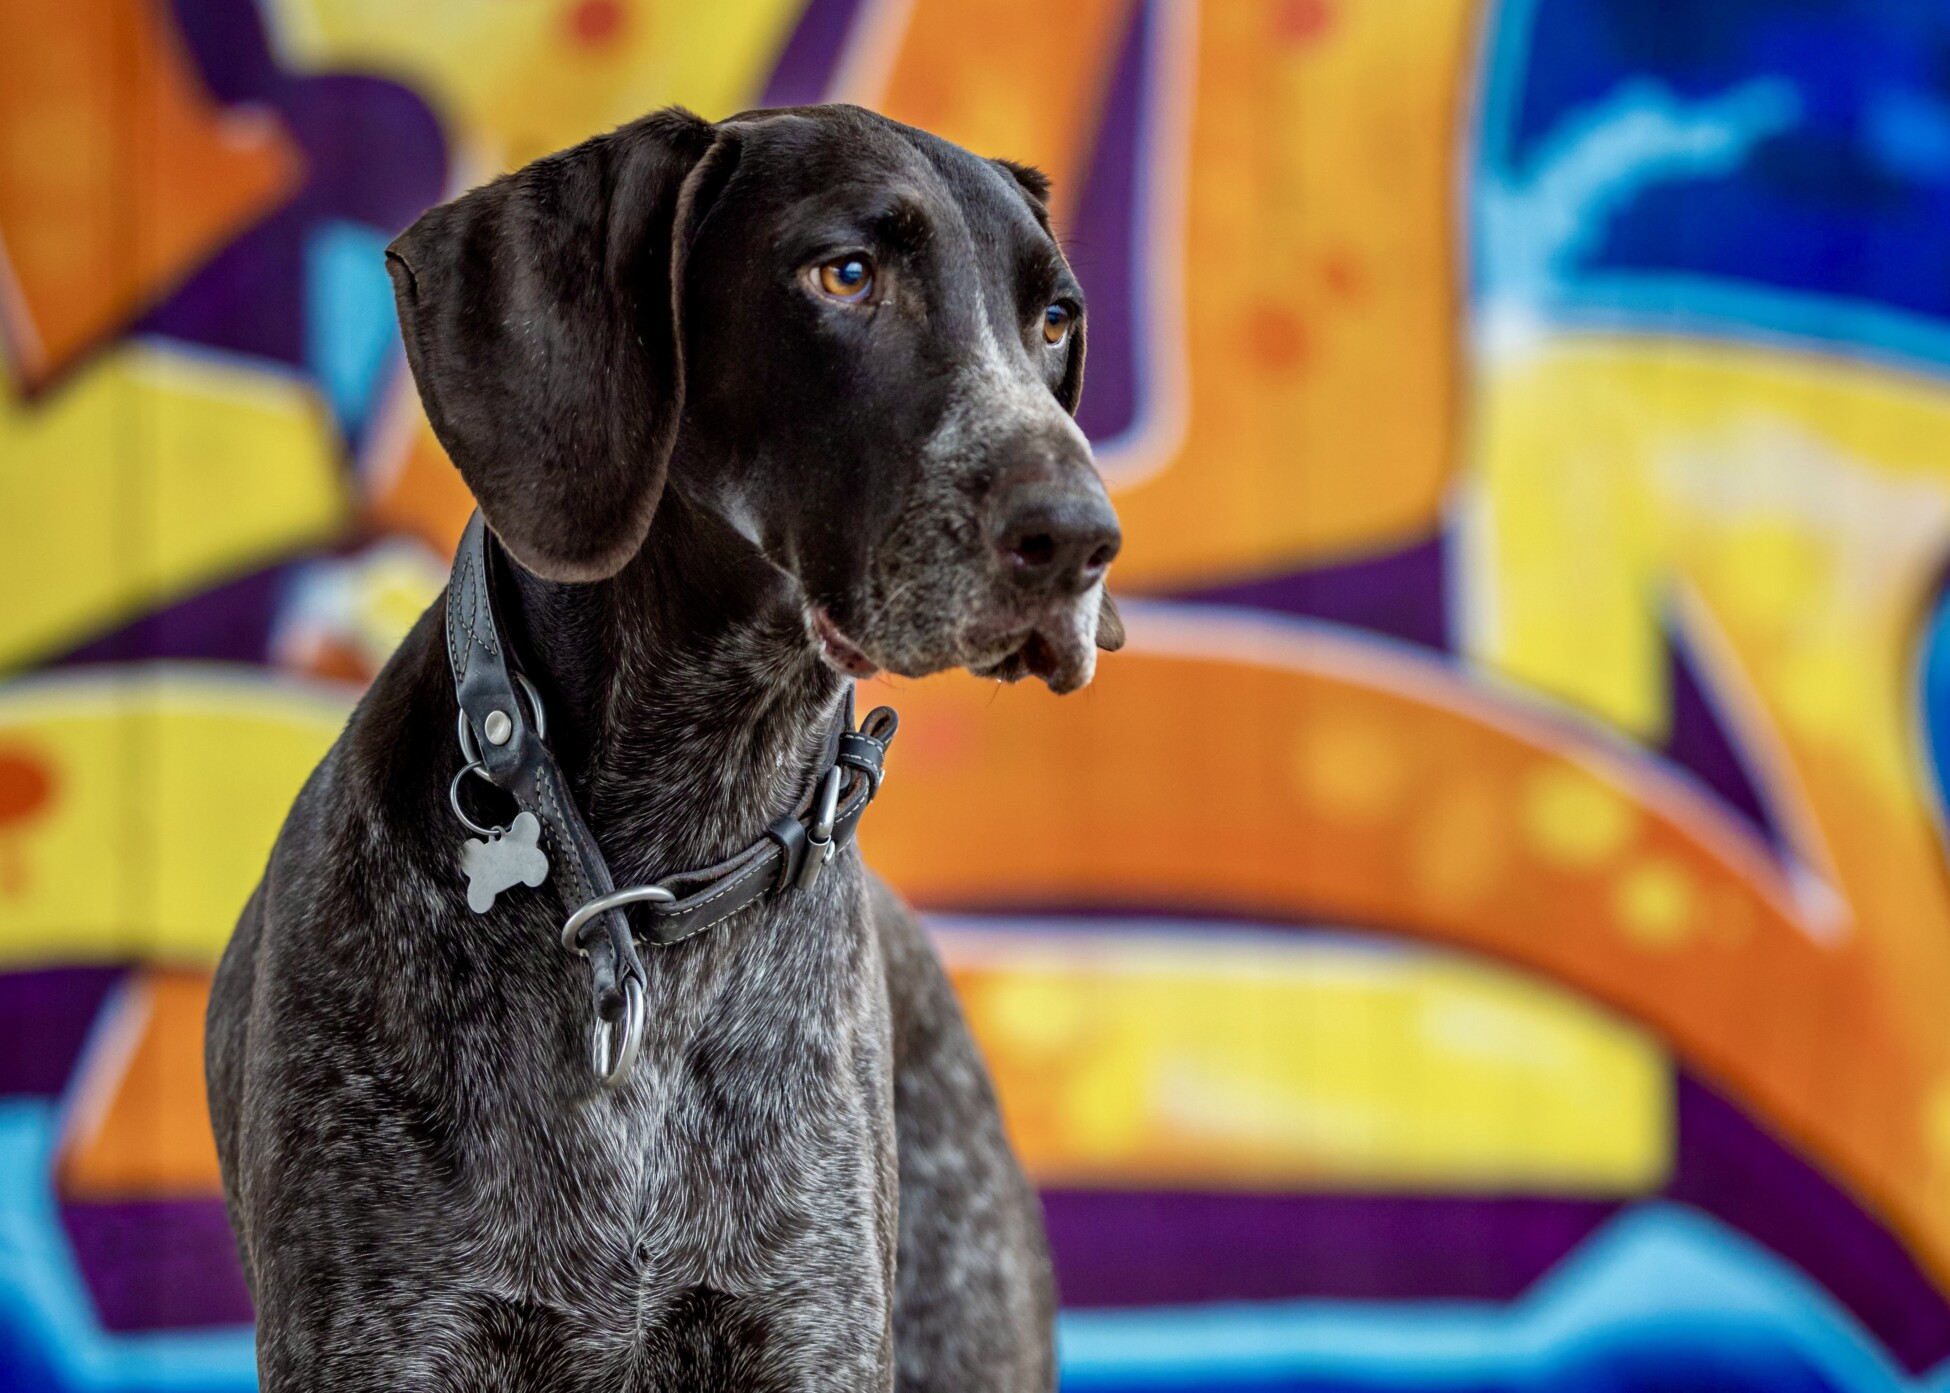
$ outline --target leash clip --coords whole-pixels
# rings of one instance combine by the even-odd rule
[[[808,832],[806,852],[796,886],[802,890],[810,890],[835,852],[834,832],[842,774],[840,766],[836,764],[826,772],[821,785],[814,823]]]

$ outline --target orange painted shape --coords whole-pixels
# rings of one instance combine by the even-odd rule
[[[105,1009],[110,1013],[96,1034],[56,1164],[62,1194],[81,1199],[195,1196],[220,1192],[220,1178],[203,1085],[204,1013],[211,981],[208,972],[155,968],[133,973]]]
[[[1328,630],[1205,611],[1132,606],[1129,650],[1108,659],[1082,699],[949,677],[893,693],[905,724],[885,796],[862,835],[870,860],[919,905],[961,908],[1132,904],[1281,920],[1323,920],[1409,933],[1526,966],[1652,1026],[1688,1064],[1726,1088],[1774,1130],[1801,1145],[1903,1233],[1940,1275],[1950,1275],[1950,1191],[1938,1183],[1927,1124],[1934,1083],[1950,1069],[1950,1038],[1885,1008],[1899,986],[1860,939],[1814,932],[1772,854],[1692,784],[1543,708],[1529,708],[1474,685],[1448,664]],[[1950,997],[1950,980],[1915,987]]]
[[[1029,0],[934,0],[908,8],[888,7],[893,16],[906,21],[883,93],[862,92],[852,95],[892,117],[927,130],[983,155],[1034,163],[1052,178],[1058,215],[1073,204],[1094,139],[1105,90],[1132,13],[1131,0],[1068,0],[1060,6]]]
[[[302,177],[302,155],[269,109],[218,107],[205,91],[159,0],[0,0],[0,238],[0,309],[16,374],[31,387],[46,382],[77,354],[152,304],[224,244],[288,197]]]
[[[1455,152],[1477,9],[1475,0],[1358,4],[1294,2],[1168,7],[1149,101],[1159,137],[1150,153],[1149,186],[1158,191],[1138,272],[1159,307],[1144,346],[1154,371],[1137,433],[1099,449],[1127,537],[1117,577],[1125,588],[1179,587],[1234,579],[1396,546],[1436,526],[1458,448],[1459,312]]]

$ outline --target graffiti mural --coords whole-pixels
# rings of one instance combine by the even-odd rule
[[[470,502],[423,420],[401,357],[380,249],[426,204],[670,101],[719,117],[750,106],[845,98],[1049,171],[1093,326],[1083,417],[1127,527],[1117,574],[1132,640],[1080,699],[950,677],[897,685],[906,734],[868,854],[931,918],[1044,1199],[1060,1274],[1065,1387],[1088,1390],[1931,1390],[1950,1384],[1950,236],[1950,12],[1925,0],[1465,0],[421,0],[410,17],[378,0],[0,0],[0,1114],[0,1386],[52,1390],[242,1390],[254,1384],[249,1305],[226,1226],[202,1098],[200,1026],[209,973],[292,795],[394,643],[437,591]]]

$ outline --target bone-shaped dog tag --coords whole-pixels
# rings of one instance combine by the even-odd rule
[[[470,839],[462,848],[462,868],[468,879],[468,905],[474,912],[483,914],[492,909],[497,895],[518,883],[537,888],[546,880],[550,869],[547,855],[539,849],[541,826],[533,813],[524,810],[517,815],[505,833],[490,835],[486,840]]]

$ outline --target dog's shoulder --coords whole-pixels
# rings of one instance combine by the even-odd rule
[[[453,917],[453,875],[440,872],[456,858],[459,839],[445,805],[445,780],[456,759],[450,709],[442,709],[445,669],[437,603],[409,634],[354,708],[345,728],[301,788],[273,844],[262,879],[243,912],[217,973],[210,1010],[211,1031],[235,1029],[230,1022],[264,1008],[267,995],[294,997],[293,1007],[372,978],[375,945],[402,932],[408,922],[427,933]]]

